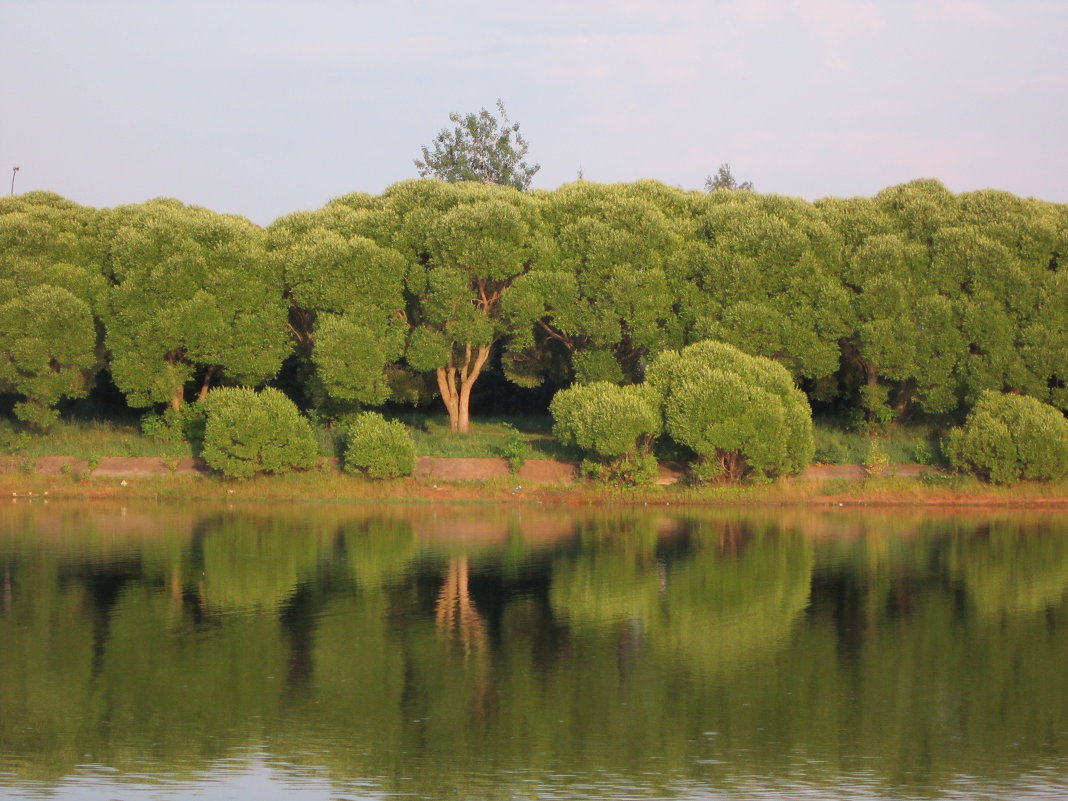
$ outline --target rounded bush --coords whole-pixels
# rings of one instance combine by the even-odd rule
[[[276,389],[268,388],[258,393],[248,388],[217,388],[196,404],[202,406],[205,423],[202,455],[209,466],[229,477],[246,478],[262,472],[283,473],[293,469],[308,468],[316,463],[318,448],[312,427],[289,398]]]
[[[587,384],[578,384],[556,393],[550,405],[550,412],[554,420],[553,433],[563,445],[572,445],[601,457],[613,458],[637,451],[639,438],[658,435],[661,425],[657,397],[647,386],[620,386],[606,382],[594,382]]]
[[[583,460],[583,472],[588,476],[607,483],[643,484],[652,482],[657,476],[655,460],[648,453],[649,442],[661,431],[659,399],[654,390],[646,386],[619,386],[605,381],[573,386],[557,393],[549,406],[554,420],[553,433],[562,444],[579,448],[589,456]]]
[[[951,430],[947,436],[945,451],[952,465],[958,469],[974,473],[995,483],[1014,483],[1022,480],[1060,480],[1068,477],[1068,421],[1060,411],[1032,397],[984,391],[962,427]]]
[[[705,341],[659,355],[650,366],[646,379],[662,396],[666,432],[677,442],[692,449],[700,457],[694,473],[701,480],[722,477],[737,479],[749,474],[768,477],[798,473],[810,463],[815,452],[810,404],[783,366],[767,358],[749,355],[725,343]]]
[[[344,469],[350,472],[362,472],[372,478],[382,479],[408,476],[414,471],[416,457],[416,447],[410,433],[404,425],[397,421],[387,421],[378,413],[366,412],[357,416],[350,426],[348,431],[344,456]]]

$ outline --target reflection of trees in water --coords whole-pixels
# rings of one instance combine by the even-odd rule
[[[984,527],[978,536],[970,535],[953,537],[947,560],[950,572],[962,582],[974,607],[984,616],[1037,613],[1062,606],[1068,593],[1068,526],[1062,526],[1059,531],[1025,529],[1011,521],[998,521]]]
[[[353,777],[410,777],[409,791],[437,798],[492,769],[579,775],[607,771],[639,780],[652,753],[665,774],[729,785],[743,775],[783,775],[790,755],[833,778],[879,754],[878,776],[909,786],[939,782],[958,772],[1010,777],[1045,754],[1065,754],[1057,733],[1068,719],[1068,677],[1053,667],[1068,663],[1068,617],[1063,600],[1066,532],[999,525],[978,537],[973,523],[897,537],[890,523],[851,524],[851,537],[814,540],[765,516],[730,513],[725,519],[693,513],[679,519],[603,514],[577,523],[577,535],[524,558],[521,524],[504,546],[422,543],[404,523],[383,517],[272,522],[254,514],[215,515],[198,527],[144,541],[134,557],[96,559],[76,534],[65,548],[35,536],[31,523],[1,563],[0,752],[15,758],[19,776],[63,776],[86,758],[133,770],[193,771],[235,748],[265,748],[278,760],[324,768],[341,783]],[[229,591],[221,585],[228,572],[248,571]]]
[[[297,533],[281,521],[267,521],[239,516],[226,516],[198,525],[194,538],[196,566],[201,567],[200,576],[195,579],[202,601],[207,608],[220,612],[235,612],[255,609],[276,610],[296,591],[302,578],[314,569],[323,546],[319,535],[311,535],[306,531]]]
[[[611,630],[621,656],[647,644],[685,663],[688,669],[712,673],[744,668],[759,653],[770,653],[780,646],[807,603],[813,551],[807,539],[731,520],[723,523],[689,523],[676,533],[676,543],[663,550],[649,519],[640,519],[636,526],[618,528],[612,538],[590,537],[590,547],[557,559],[553,572],[552,603],[557,612],[577,627]]]

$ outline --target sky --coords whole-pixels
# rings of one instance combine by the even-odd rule
[[[248,217],[262,226],[291,211],[319,208],[332,198],[355,191],[378,193],[397,181],[418,177],[413,161],[449,121],[449,114],[494,110],[499,98],[531,147],[527,158],[542,165],[532,185],[550,190],[579,177],[604,183],[650,178],[687,189],[699,189],[722,162],[759,191],[804,197],[872,196],[885,187],[924,177],[938,178],[955,193],[991,187],[1059,203],[1068,203],[1068,0],[545,0],[517,3],[504,0],[336,0],[0,0],[0,173],[3,191],[51,190],[82,204],[106,207],[164,197]]]

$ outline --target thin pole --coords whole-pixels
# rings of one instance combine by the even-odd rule
[[[18,172],[20,168],[18,166],[14,166],[12,170],[11,188],[10,193],[12,196],[14,193],[14,189],[15,177]]]

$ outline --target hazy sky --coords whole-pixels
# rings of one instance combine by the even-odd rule
[[[87,205],[110,206],[167,195],[263,223],[351,191],[380,192],[392,182],[417,176],[412,161],[448,122],[448,112],[492,109],[500,97],[531,146],[529,157],[542,165],[534,186],[550,189],[575,179],[580,168],[588,180],[610,182],[649,178],[696,190],[723,161],[759,191],[803,196],[872,195],[882,188],[920,177],[937,177],[954,191],[993,187],[1057,202],[1068,201],[1068,0],[542,0],[520,3],[476,0],[360,2],[184,0],[0,0],[0,173],[5,194],[17,164],[15,190],[49,189]]]

